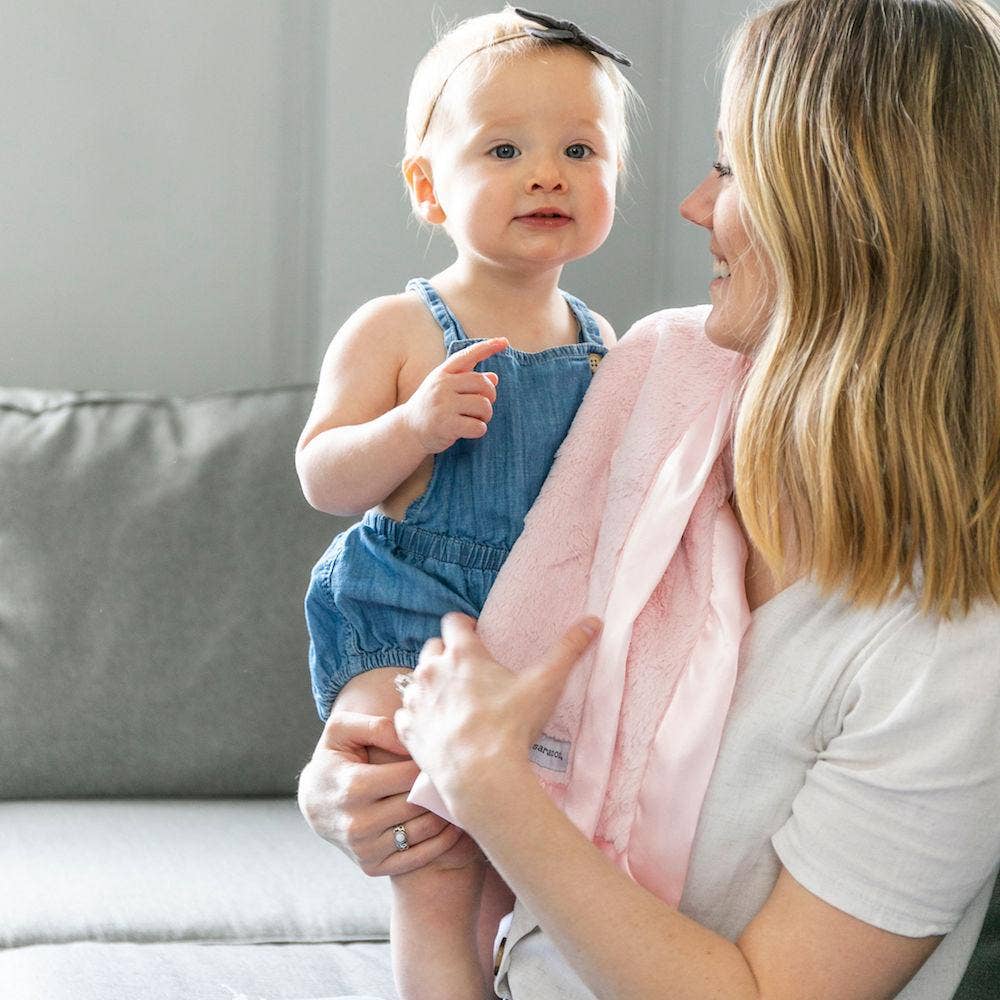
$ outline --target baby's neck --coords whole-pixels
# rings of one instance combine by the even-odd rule
[[[471,340],[505,335],[516,349],[533,352],[579,341],[579,325],[558,288],[562,267],[535,272],[513,273],[500,268],[479,267],[460,260],[432,278],[431,282],[454,312]]]

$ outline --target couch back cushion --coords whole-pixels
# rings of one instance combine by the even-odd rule
[[[259,795],[290,794],[321,728],[310,696],[302,602],[310,567],[345,522],[316,513],[301,498],[292,464],[293,446],[311,405],[311,386],[214,394],[191,399],[0,389],[0,798]]]

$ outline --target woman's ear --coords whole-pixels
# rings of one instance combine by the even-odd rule
[[[430,224],[439,225],[445,223],[446,215],[437,199],[433,183],[430,161],[425,157],[408,157],[403,163],[403,175],[410,193],[411,202],[416,213],[422,220]]]

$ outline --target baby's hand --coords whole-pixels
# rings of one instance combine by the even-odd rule
[[[473,345],[454,354],[427,375],[416,391],[403,406],[408,424],[428,454],[439,454],[461,438],[475,439],[484,436],[493,413],[498,376],[491,372],[477,372],[473,369],[481,361],[507,348],[510,343],[504,338],[493,338]]]

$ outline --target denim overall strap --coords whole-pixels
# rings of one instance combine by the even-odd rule
[[[581,332],[581,341],[603,347],[604,343],[594,316],[584,302],[567,292],[560,290],[562,294],[578,321]]]
[[[463,343],[469,339],[458,320],[441,298],[438,293],[426,279],[417,277],[409,280],[404,290],[417,292],[433,316],[443,332],[446,351],[454,344]]]

